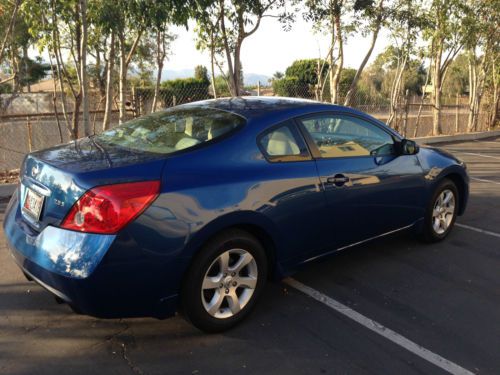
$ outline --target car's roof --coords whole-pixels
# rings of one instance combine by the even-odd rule
[[[181,107],[207,107],[231,112],[250,119],[267,115],[267,116],[288,111],[288,110],[302,108],[306,113],[310,110],[314,111],[325,110],[340,110],[354,111],[350,108],[323,103],[311,100],[279,97],[274,97],[250,96],[248,97],[222,98],[195,102],[179,106]]]

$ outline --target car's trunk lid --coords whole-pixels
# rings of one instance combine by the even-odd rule
[[[97,142],[91,138],[86,138],[67,144],[29,154],[25,159],[21,173],[20,202],[23,217],[35,229],[39,231],[48,225],[59,225],[75,202],[89,189],[96,186],[117,183],[160,179],[165,157],[164,155],[130,150]],[[41,207],[37,211],[37,204],[41,202]]]

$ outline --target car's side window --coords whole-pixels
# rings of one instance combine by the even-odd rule
[[[358,156],[379,156],[390,155],[394,153],[394,141],[391,135],[377,126],[357,117],[347,115],[333,114],[322,114],[306,118],[300,120],[304,127],[315,143],[320,153],[323,158],[353,157]]]
[[[293,122],[288,122],[277,126],[259,136],[258,143],[267,160],[274,162],[311,160],[311,157],[302,136]]]

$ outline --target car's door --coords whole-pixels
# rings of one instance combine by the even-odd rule
[[[294,121],[286,121],[270,128],[260,134],[257,140],[260,149],[266,160],[263,171],[260,175],[261,180],[252,193],[256,195],[257,201],[266,203],[259,210],[271,219],[281,234],[282,238],[279,247],[285,249],[285,254],[280,254],[281,261],[286,261],[304,257],[321,249],[326,241],[326,232],[323,217],[327,207],[326,199],[324,195],[318,175],[315,161],[312,157],[300,131]]]
[[[368,118],[360,117],[346,113],[321,113],[297,119],[300,127],[315,156],[319,175],[323,185],[327,200],[329,213],[326,219],[331,225],[331,246],[339,247],[354,243],[404,227],[412,224],[423,215],[422,203],[424,182],[422,170],[416,155],[402,155],[398,153],[394,138],[389,131]]]

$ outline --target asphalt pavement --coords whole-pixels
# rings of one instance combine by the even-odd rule
[[[500,374],[500,138],[441,145],[466,161],[471,177],[471,196],[466,214],[458,219],[456,228],[444,242],[430,245],[420,243],[409,234],[402,233],[344,251],[324,261],[311,264],[287,281],[269,283],[253,314],[241,325],[224,334],[205,335],[178,317],[165,320],[143,319],[103,320],[74,314],[66,305],[58,305],[50,294],[38,286],[25,280],[6,249],[4,234],[0,230],[0,374],[240,374],[434,374],[459,373]],[[7,203],[0,202],[0,224]],[[293,285],[302,285],[306,288],[298,291]]]

